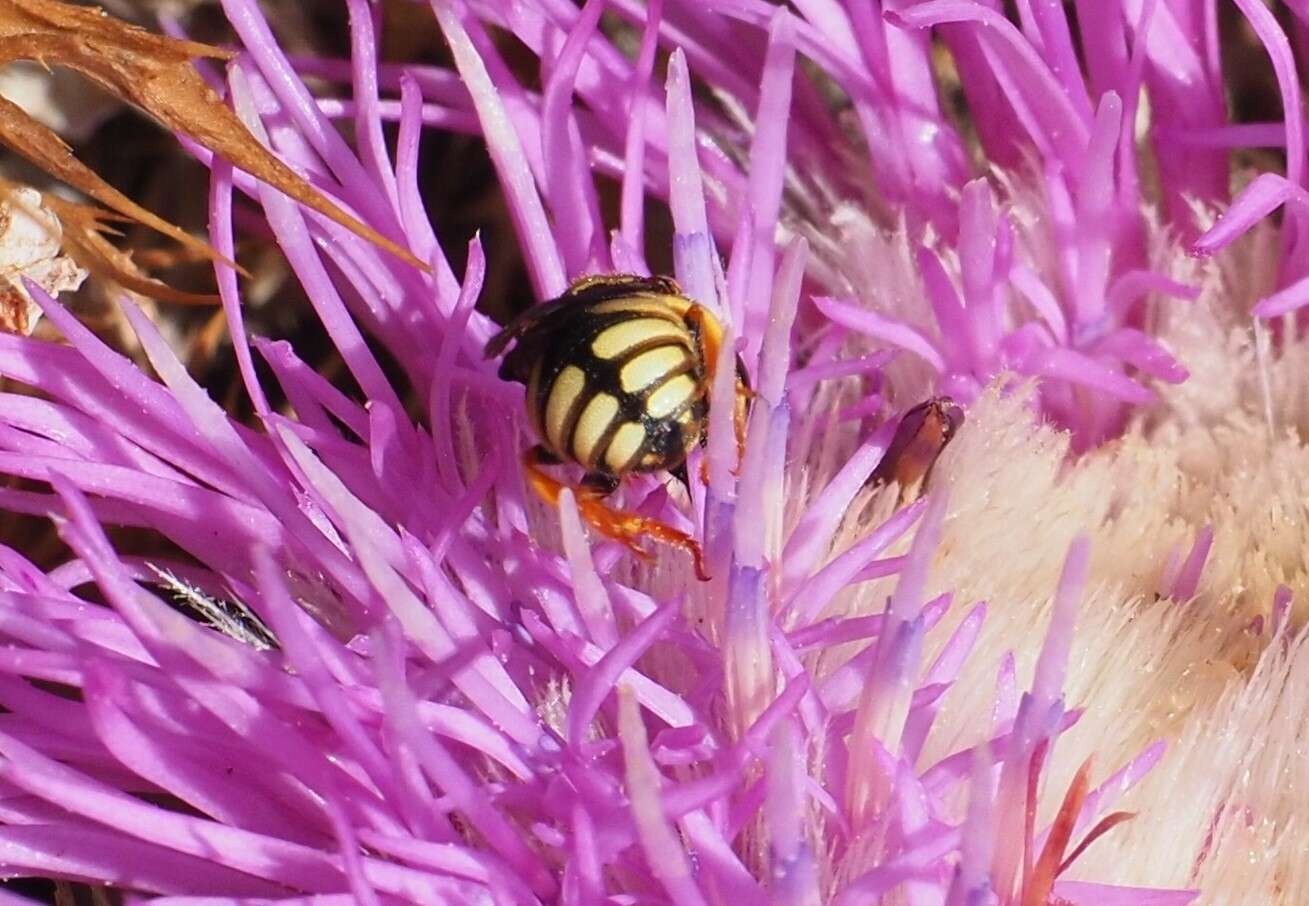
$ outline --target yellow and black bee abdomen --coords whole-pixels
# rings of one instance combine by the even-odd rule
[[[643,310],[626,309],[599,311],[590,306],[571,317],[530,353],[535,358],[527,379],[528,403],[536,428],[546,446],[559,457],[577,462],[589,471],[615,475],[675,467],[685,458],[688,447],[698,441],[704,413],[703,376],[693,338],[682,322]]]
[[[513,344],[501,363],[500,376],[526,385],[526,407],[541,444],[525,452],[523,463],[526,482],[548,506],[559,506],[568,485],[541,468],[565,460],[581,465],[587,474],[575,489],[578,514],[596,529],[650,559],[642,539],[651,538],[691,553],[698,578],[708,580],[702,548],[692,535],[647,516],[613,511],[600,502],[628,472],[669,471],[691,489],[685,464],[688,452],[705,438],[709,387],[728,338],[722,325],[707,308],[686,297],[671,278],[604,275],[577,279],[562,296],[524,312],[487,343],[483,355],[496,358]],[[745,417],[750,397],[748,377],[738,356],[734,418],[739,456],[743,454]]]
[[[501,376],[527,385],[527,409],[543,445],[559,458],[578,463],[589,472],[612,476],[676,468],[702,437],[707,407],[705,368],[698,338],[684,316],[692,304],[666,278],[602,278],[579,281],[568,294],[529,313],[504,331],[518,340],[500,367]],[[490,352],[505,345],[503,333],[487,347]]]

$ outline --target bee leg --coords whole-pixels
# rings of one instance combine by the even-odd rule
[[[541,467],[560,464],[560,460],[553,454],[542,446],[534,446],[523,453],[523,465],[528,484],[540,499],[551,505],[557,505],[561,492],[566,486],[543,471]]]
[[[697,578],[703,582],[710,579],[705,566],[702,549],[697,541],[687,534],[653,518],[615,511],[594,499],[578,498],[579,511],[583,518],[599,532],[621,543],[647,563],[653,562],[654,555],[640,544],[641,540],[648,537],[660,543],[685,550],[692,558]]]
[[[553,466],[562,464],[563,460],[542,445],[538,445],[529,449],[525,455],[525,460],[529,466]]]
[[[580,515],[599,532],[621,543],[647,562],[653,562],[653,555],[639,542],[647,536],[658,542],[687,551],[692,557],[697,577],[702,581],[709,580],[700,546],[691,536],[656,519],[617,511],[603,504],[599,498],[611,492],[618,481],[614,480],[611,487],[608,482],[584,483],[579,490],[577,501]]]
[[[653,561],[653,554],[640,544],[641,539],[648,536],[659,542],[685,550],[692,556],[697,576],[702,581],[708,580],[701,549],[698,543],[687,534],[651,518],[615,511],[601,502],[601,498],[612,491],[613,487],[604,488],[609,482],[585,483],[574,490],[579,513],[583,519],[601,533],[621,543],[646,562]],[[556,506],[563,490],[569,486],[549,476],[541,468],[554,458],[542,448],[534,447],[524,454],[524,466],[529,485],[542,500]]]
[[[748,386],[738,381],[736,403],[733,421],[738,454],[738,464],[744,461],[747,433],[747,425],[750,407],[756,395],[755,391]]]
[[[597,473],[589,473],[583,477],[580,488],[585,493],[593,495],[595,499],[601,499],[607,497],[615,491],[620,483],[618,477]]]
[[[679,548],[687,552],[692,558],[697,578],[701,581],[707,581],[711,578],[707,572],[701,547],[692,537],[657,520],[631,514],[617,513],[597,503],[592,503],[599,508],[599,512],[592,515],[583,511],[593,526],[603,533],[621,542],[648,561],[652,559],[648,552],[636,545],[636,539],[648,536],[663,544]]]
[[[737,455],[735,463],[730,470],[732,477],[738,478],[745,459],[747,415],[744,410],[739,409],[734,418],[735,437],[737,448]],[[699,468],[699,474],[701,481],[706,487],[709,483],[708,456],[703,456],[700,461]],[[683,477],[685,474],[685,465],[680,467]],[[681,478],[682,482],[686,485],[685,478]],[[679,477],[677,472],[673,472],[675,477]]]
[[[684,486],[689,498],[691,491],[689,477],[685,460],[669,471],[671,476]]]

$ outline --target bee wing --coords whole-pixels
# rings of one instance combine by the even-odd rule
[[[572,283],[566,292],[557,298],[529,308],[517,316],[487,343],[484,349],[484,358],[492,358],[502,354],[510,341],[518,338],[561,309],[574,305],[591,305],[612,299],[635,295],[680,296],[681,291],[676,282],[666,277],[647,277],[623,274],[608,274],[582,277]]]
[[[573,282],[563,298],[592,304],[632,295],[681,296],[681,289],[673,279],[660,276],[643,276],[628,274],[603,274],[583,277]]]
[[[575,301],[570,297],[565,296],[531,307],[522,312],[501,329],[502,330],[489,340],[484,348],[484,358],[491,359],[503,353],[509,342],[522,336],[543,320]]]

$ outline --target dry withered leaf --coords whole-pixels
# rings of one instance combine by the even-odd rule
[[[44,194],[44,205],[58,216],[63,226],[63,246],[66,254],[97,278],[113,282],[124,288],[155,300],[187,305],[216,305],[220,301],[217,295],[191,293],[175,289],[144,274],[129,254],[117,247],[105,237],[118,233],[108,222],[127,219],[94,206],[76,203],[51,194]],[[0,193],[6,190],[0,181]]]
[[[89,195],[122,215],[142,223],[189,247],[203,249],[212,258],[220,257],[207,244],[140,206],[111,186],[73,156],[70,148],[54,133],[30,118],[21,108],[0,96],[0,141],[51,175]],[[0,49],[5,39],[0,36]]]
[[[191,64],[193,58],[231,59],[231,54],[216,47],[154,34],[112,17],[101,10],[49,0],[0,0],[0,66],[19,59],[68,67],[97,82],[109,92],[147,112],[171,130],[182,133],[247,172],[371,242],[424,270],[426,266],[398,245],[346,213],[266,149],[215,94]],[[0,98],[0,140],[42,169],[122,215],[142,223],[210,257],[221,258],[206,244],[134,203],[78,161],[61,139],[12,103]]]

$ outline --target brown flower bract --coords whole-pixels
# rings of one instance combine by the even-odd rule
[[[0,0],[0,66],[20,59],[65,66],[78,71],[118,97],[142,109],[172,131],[186,135],[234,165],[371,242],[426,271],[426,267],[405,250],[342,210],[259,143],[205,82],[190,62],[193,58],[231,59],[234,54],[208,45],[156,35],[116,19],[101,10],[46,0]],[[143,223],[207,257],[222,260],[207,244],[133,202],[76,159],[61,138],[10,101],[0,98],[0,140],[49,174],[74,187],[119,214]]]

